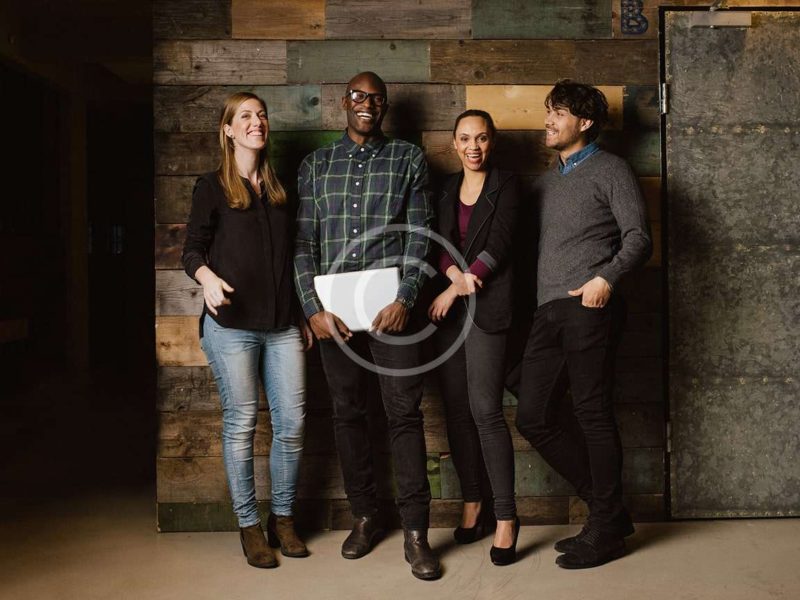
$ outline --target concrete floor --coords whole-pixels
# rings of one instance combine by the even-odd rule
[[[424,582],[414,579],[402,557],[402,533],[394,532],[368,556],[355,562],[342,559],[338,551],[346,532],[320,532],[307,539],[313,556],[305,559],[282,558],[279,569],[257,570],[244,563],[236,533],[156,534],[154,493],[150,486],[99,492],[83,491],[56,502],[6,501],[0,507],[0,598],[12,600],[173,599],[248,599],[252,598],[373,600],[386,598],[487,599],[537,598],[551,600],[585,598],[600,599],[721,599],[800,598],[800,519],[685,522],[639,525],[637,534],[629,540],[630,555],[598,569],[568,572],[555,566],[554,541],[574,531],[576,527],[562,526],[523,527],[519,543],[521,559],[513,567],[495,567],[487,560],[491,538],[469,546],[454,546],[450,530],[432,530],[431,544],[440,551],[445,572],[441,581]]]

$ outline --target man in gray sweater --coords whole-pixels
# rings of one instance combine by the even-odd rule
[[[537,277],[537,307],[523,358],[517,421],[518,429],[552,467],[571,483],[589,507],[588,521],[579,535],[559,541],[554,548],[562,553],[555,562],[563,568],[586,568],[600,565],[625,554],[624,538],[635,531],[630,517],[622,502],[622,450],[612,404],[615,357],[626,311],[624,301],[615,290],[622,277],[648,260],[652,249],[644,203],[638,180],[625,160],[600,149],[595,141],[608,116],[608,104],[603,94],[594,87],[564,80],[557,83],[546,99],[546,145],[559,153],[557,164],[538,179],[535,188],[540,229]],[[569,386],[577,429],[566,428],[554,416]]]

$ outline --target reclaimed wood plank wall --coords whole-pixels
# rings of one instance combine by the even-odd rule
[[[543,144],[542,100],[555,79],[569,77],[602,86],[611,103],[612,123],[602,137],[605,144],[631,162],[645,189],[656,252],[647,267],[624,283],[631,313],[620,352],[616,400],[625,453],[624,477],[629,504],[638,520],[664,517],[664,416],[662,370],[661,209],[657,17],[658,2],[629,3],[622,0],[423,0],[418,2],[333,0],[156,0],[154,12],[154,108],[156,187],[156,324],[159,373],[158,518],[161,531],[231,529],[235,527],[222,466],[218,396],[197,338],[197,319],[203,298],[197,285],[181,272],[180,257],[195,176],[217,167],[216,120],[223,97],[236,90],[251,90],[268,100],[272,150],[281,178],[291,186],[303,155],[340,135],[345,121],[337,103],[350,76],[361,70],[375,70],[387,80],[393,104],[385,122],[388,131],[422,145],[435,173],[458,170],[458,162],[450,147],[453,117],[470,106],[492,111],[501,130],[496,150],[507,168],[533,179],[553,158]],[[298,519],[313,527],[349,528],[348,510],[334,447],[329,403],[317,354],[311,353],[306,448],[300,484]],[[546,465],[512,427],[516,401],[508,394],[506,412],[514,436],[519,511],[524,524],[581,522],[586,510],[566,483]],[[460,512],[458,484],[447,447],[442,410],[433,378],[429,378],[424,403],[429,474],[433,493],[432,526],[455,526]],[[263,404],[256,436],[257,494],[266,511],[269,488],[267,461],[270,439],[269,415]],[[382,494],[390,507],[390,467],[379,408],[373,417]]]

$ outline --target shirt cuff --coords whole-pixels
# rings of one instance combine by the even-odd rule
[[[479,279],[484,280],[491,274],[492,270],[480,259],[476,259],[470,266],[468,270],[471,273],[477,276]]]

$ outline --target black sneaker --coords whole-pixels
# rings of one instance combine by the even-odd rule
[[[626,549],[623,536],[619,534],[605,532],[595,529],[590,529],[574,543],[573,548],[569,553],[558,556],[555,563],[559,566],[568,569],[579,569],[596,567],[626,555]]]

